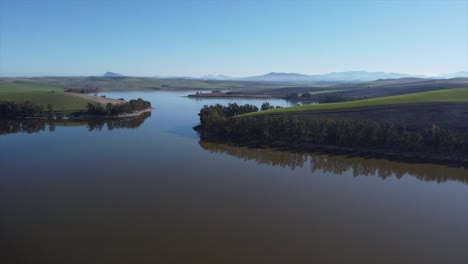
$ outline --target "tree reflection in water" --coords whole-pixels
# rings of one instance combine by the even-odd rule
[[[245,160],[253,160],[260,164],[287,167],[293,170],[302,167],[309,161],[312,174],[325,173],[331,173],[337,175],[341,175],[350,170],[355,177],[362,176],[377,176],[382,179],[386,179],[390,177],[395,177],[399,179],[405,176],[413,176],[420,180],[441,183],[449,181],[456,181],[468,184],[468,170],[463,168],[454,168],[440,165],[430,164],[415,164],[393,161],[382,159],[347,157],[338,155],[330,155],[314,153],[291,152],[268,149],[241,147],[231,146],[231,145],[200,141],[199,144],[203,149],[213,153],[224,153]]]
[[[89,131],[101,131],[106,127],[108,131],[125,128],[132,129],[137,128],[142,125],[147,118],[151,116],[151,112],[145,112],[138,116],[125,118],[102,119],[88,120],[84,121],[64,120],[63,121],[57,120],[29,119],[4,119],[0,120],[0,135],[20,133],[37,133],[42,131],[46,131],[46,127],[49,132],[54,132],[57,126],[86,126]]]

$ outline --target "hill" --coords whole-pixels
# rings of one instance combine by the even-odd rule
[[[416,104],[439,103],[462,103],[460,102],[468,103],[468,88],[457,88],[455,89],[439,90],[435,91],[425,92],[403,95],[385,97],[362,100],[335,103],[321,104],[311,104],[299,106],[282,108],[259,112],[253,114],[263,114],[282,113],[308,111],[343,109],[349,109],[359,107],[364,107],[385,106],[405,104]]]
[[[275,109],[248,114],[245,116],[283,116],[290,117],[295,116],[301,119],[308,120],[319,119],[342,120],[384,122],[390,122],[394,124],[411,128],[426,128],[436,124],[442,127],[460,131],[468,131],[468,88],[458,88],[454,89],[441,90],[411,94],[337,103],[317,104],[313,104]]]
[[[84,110],[88,102],[99,102],[104,104],[108,102],[117,103],[120,101],[83,94],[76,94],[64,92],[67,86],[60,84],[44,81],[10,78],[4,78],[0,80],[0,101],[12,101],[18,103],[22,103],[26,101],[45,106],[51,104],[57,112],[70,112]]]
[[[123,77],[125,76],[118,73],[111,72],[107,72],[102,76],[105,77]]]
[[[459,72],[453,73],[440,75],[439,77],[442,78],[468,78],[468,71],[461,71]]]
[[[253,87],[262,88],[266,88],[285,87],[285,85],[279,85],[271,83],[265,83],[249,81],[208,80],[176,78],[170,79],[165,78],[143,77],[130,77],[126,76],[120,77],[88,76],[90,77],[50,77],[20,78],[12,78],[16,80],[31,80],[53,84],[56,84],[67,88],[82,89],[99,89],[109,91],[125,91],[148,90],[185,90],[214,89],[218,90],[243,89],[249,89]]]
[[[300,82],[304,83],[323,82],[363,82],[372,81],[380,79],[389,79],[408,78],[410,77],[421,78],[426,76],[418,76],[400,73],[373,72],[361,71],[348,71],[346,72],[334,72],[321,75],[309,75],[294,73],[280,73],[272,72],[265,75],[258,76],[254,76],[243,78],[246,80],[258,81],[271,82]]]

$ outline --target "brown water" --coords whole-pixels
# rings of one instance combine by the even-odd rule
[[[233,102],[230,100],[196,100],[180,97],[181,93],[152,92],[148,93],[117,93],[110,97],[140,98],[151,99],[156,108],[149,117],[121,124],[96,124],[92,123],[44,125],[36,129],[24,129],[0,136],[0,263],[468,263],[468,170],[434,165],[409,164],[380,160],[242,148],[199,141],[191,127],[197,124],[197,112],[204,104]],[[272,101],[274,105],[287,105],[285,101]],[[240,102],[259,104],[263,101],[252,100]]]

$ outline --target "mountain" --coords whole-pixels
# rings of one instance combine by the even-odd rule
[[[177,75],[171,76],[165,76],[153,75],[155,76],[150,76],[151,78],[164,79],[184,79],[191,80],[196,79],[200,79],[202,78],[198,78],[189,76],[175,76]]]
[[[232,77],[220,74],[216,75],[212,74],[205,75],[201,77],[173,76],[168,77],[154,76],[154,78],[169,79],[192,79],[207,80],[230,81],[242,81],[265,82],[283,82],[300,84],[323,83],[369,82],[378,80],[408,78],[434,78],[445,79],[461,77],[468,77],[468,71],[465,71],[437,76],[411,75],[410,74],[387,72],[350,71],[345,71],[343,72],[333,72],[325,74],[321,74],[311,75],[295,73],[275,72],[271,72],[264,75],[244,77]],[[120,77],[121,75],[116,73],[108,72],[103,76],[110,77]]]
[[[462,71],[454,73],[440,75],[439,78],[445,78],[450,79],[448,78],[453,78],[468,77],[468,71]]]
[[[332,81],[372,81],[382,79],[389,79],[410,78],[427,78],[427,76],[417,75],[412,75],[400,73],[375,72],[357,71],[349,71],[347,72],[336,72],[325,74],[320,76],[320,78]]]
[[[309,75],[294,73],[269,72],[271,73],[259,76],[253,76],[244,78],[245,80],[254,81],[278,82],[304,82],[313,81],[314,75]]]
[[[125,76],[118,73],[111,72],[107,72],[102,76],[105,77],[123,77]]]
[[[202,76],[201,79],[208,80],[233,80],[234,78],[224,75],[218,74],[219,75],[207,74],[209,75]]]
[[[380,79],[393,79],[413,77],[421,78],[425,78],[427,76],[418,76],[406,74],[398,73],[375,72],[357,71],[349,71],[345,72],[334,72],[326,74],[320,75],[309,75],[294,73],[282,73],[272,72],[265,75],[257,76],[253,76],[244,78],[245,80],[254,81],[288,82],[355,82],[372,81]]]

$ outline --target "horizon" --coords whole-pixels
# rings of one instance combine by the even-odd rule
[[[224,74],[215,74],[209,73],[199,76],[177,76],[165,75],[167,76],[159,75],[129,75],[121,72],[111,71],[107,71],[103,73],[99,74],[83,75],[29,75],[7,76],[0,76],[0,78],[36,78],[59,77],[101,77],[107,74],[117,74],[122,76],[120,77],[143,78],[165,78],[169,79],[173,78],[175,79],[179,78],[182,79],[187,78],[200,79],[204,79],[207,77],[216,77],[220,76],[230,78],[234,80],[239,79],[254,77],[260,77],[265,76],[271,74],[294,74],[312,76],[318,76],[330,74],[351,73],[371,73],[393,74],[410,75],[409,78],[440,78],[445,79],[444,75],[458,74],[459,73],[468,74],[468,71],[459,71],[429,76],[431,75],[415,75],[409,74],[402,72],[389,72],[377,71],[355,70],[349,70],[351,71],[333,72],[328,72],[324,73],[306,74],[298,72],[286,72],[272,71],[266,72],[262,74],[257,75],[241,76],[232,76]],[[399,78],[405,78],[404,76]]]
[[[0,4],[0,77],[41,76],[99,76],[108,71],[130,76],[163,77],[178,76],[199,78],[210,74],[234,77],[257,76],[272,72],[297,73],[311,75],[319,75],[334,72],[357,71],[399,73],[413,75],[436,76],[468,70],[468,0],[441,1],[374,1],[366,0],[344,1],[337,0],[323,3],[272,1],[240,1],[233,3],[226,1],[140,1],[133,3],[114,1],[67,3],[56,0],[48,0],[31,3],[27,1],[4,2]]]

